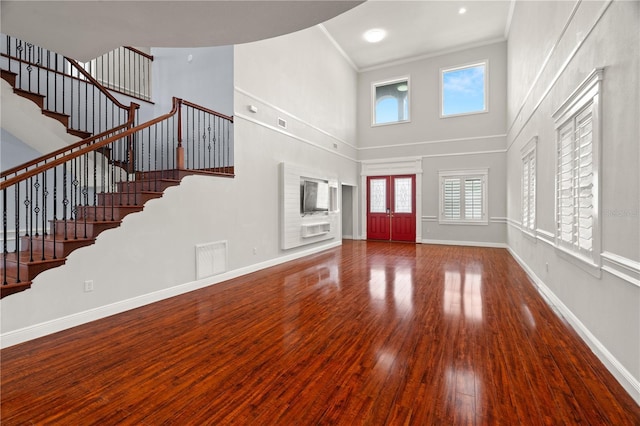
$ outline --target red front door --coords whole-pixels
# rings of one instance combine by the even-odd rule
[[[379,176],[367,178],[367,239],[402,241],[416,241],[415,188],[415,175],[400,175],[398,176]]]

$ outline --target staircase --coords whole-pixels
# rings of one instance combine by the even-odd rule
[[[194,174],[228,177],[234,176],[231,126],[234,118],[174,97],[172,111],[145,123],[136,125],[135,116],[137,105],[133,103],[125,109],[113,102],[112,95],[88,74],[82,80],[70,75],[71,83],[99,85],[96,91],[107,94],[82,101],[85,117],[74,117],[74,108],[67,112],[48,109],[48,105],[64,105],[66,101],[50,100],[49,97],[65,96],[62,90],[33,91],[35,83],[26,84],[20,74],[30,67],[29,76],[33,77],[33,67],[42,65],[12,58],[14,63],[18,60],[20,73],[2,68],[2,78],[14,87],[14,93],[33,101],[42,109],[43,114],[65,125],[70,133],[83,138],[78,142],[6,171],[0,175],[0,199],[3,213],[2,232],[2,252],[0,262],[0,298],[31,288],[36,276],[49,269],[63,265],[71,252],[95,243],[98,234],[119,226],[126,215],[143,211],[146,202],[162,196],[165,189],[179,184],[183,177]],[[111,117],[103,116],[102,102],[111,102]],[[127,119],[113,120],[116,115]],[[72,66],[75,61],[65,58]]]
[[[179,184],[181,179],[188,175],[202,172],[194,171],[165,170],[158,172],[136,173],[136,181],[118,182],[118,192],[98,194],[98,203],[92,206],[78,205],[74,208],[77,213],[74,218],[62,220],[49,220],[48,231],[40,234],[20,236],[21,251],[4,254],[0,271],[0,275],[4,277],[5,284],[1,286],[1,296],[3,297],[29,288],[37,275],[46,270],[64,264],[68,255],[75,250],[95,243],[97,236],[104,231],[118,227],[126,215],[143,211],[145,202],[162,196],[165,189]]]

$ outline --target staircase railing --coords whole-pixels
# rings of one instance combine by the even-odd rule
[[[131,127],[126,123],[110,132],[106,132],[2,173],[0,185],[2,208],[2,285],[6,286],[30,280],[19,267],[10,269],[8,263],[46,262],[65,257],[55,242],[73,240],[81,244],[87,239],[87,229],[94,221],[116,221],[118,206],[140,206],[144,201],[144,191],[155,191],[163,179],[176,177],[175,170],[200,170],[200,172],[232,177],[234,173],[233,160],[233,118],[177,98],[173,98],[173,110],[166,114],[143,124]],[[145,179],[144,185],[135,185],[136,179]]]
[[[40,104],[45,114],[57,119],[67,125],[69,132],[83,138],[98,134],[120,126],[130,121],[130,115],[135,113],[135,109],[123,104],[75,60],[8,35],[0,38],[0,68],[14,79],[14,90],[25,92],[26,96]]]
[[[153,56],[129,46],[122,46],[81,65],[102,84],[112,90],[148,101],[151,101],[151,76]]]

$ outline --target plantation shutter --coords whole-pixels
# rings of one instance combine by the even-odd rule
[[[535,162],[535,150],[527,154],[523,159],[523,170],[522,207],[522,227],[530,231],[535,231],[535,205],[536,201],[535,196],[536,192],[535,187],[536,187]]]
[[[575,211],[574,213],[574,197],[573,184],[574,162],[573,127],[572,121],[559,130],[558,156],[557,209],[557,236],[561,242],[569,245],[573,245],[574,226]]]
[[[529,217],[529,172],[529,163],[526,157],[523,162],[522,201],[522,226],[528,229]]]
[[[561,244],[584,254],[590,254],[593,247],[594,203],[594,183],[592,106],[589,106],[569,122],[559,129],[558,151],[557,226],[557,234]]]
[[[590,252],[592,248],[592,242],[594,215],[593,190],[593,180],[594,176],[593,169],[592,118],[592,114],[591,107],[576,118],[576,152],[577,156],[576,167],[576,190],[577,200],[576,229],[577,233],[576,237],[577,247],[580,251]]]
[[[465,181],[464,191],[465,195],[464,197],[465,203],[465,219],[482,219],[482,209],[483,205],[482,196],[482,178],[467,178]]]
[[[461,183],[460,178],[445,178],[443,184],[443,216],[447,219],[460,219],[461,215]]]
[[[529,154],[529,203],[528,214],[529,222],[528,226],[531,231],[535,231],[536,211],[536,172],[535,174],[536,167],[535,160],[536,162],[535,151],[534,151]]]

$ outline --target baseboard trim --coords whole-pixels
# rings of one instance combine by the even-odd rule
[[[590,331],[578,318],[546,285],[512,249],[511,247],[507,247],[509,252],[512,256],[524,270],[535,285],[538,291],[551,307],[560,315],[565,318],[582,339],[623,387],[632,397],[640,405],[640,381],[633,376],[607,349]]]
[[[467,241],[445,240],[422,239],[422,244],[450,245],[459,246],[481,247],[494,248],[508,248],[507,244],[503,243],[489,242]]]
[[[97,320],[137,308],[172,297],[213,285],[254,272],[290,261],[341,246],[341,240],[332,243],[286,255],[203,279],[189,282],[99,307],[19,329],[0,334],[0,349],[2,349]]]

